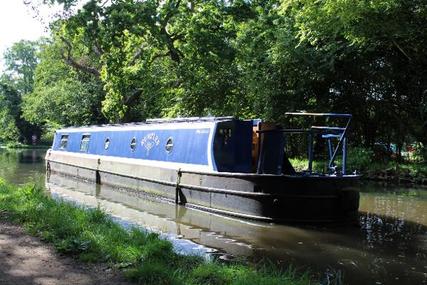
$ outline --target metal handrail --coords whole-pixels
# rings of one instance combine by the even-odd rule
[[[342,132],[346,129],[345,128],[335,127],[311,126],[310,128],[292,129],[286,129],[288,128],[282,129],[281,129],[259,130],[255,132],[260,133],[277,132],[290,133],[297,133],[312,132],[316,132],[321,133],[326,131],[329,132]]]
[[[334,132],[339,136],[337,145],[333,151],[329,153],[330,156],[328,164],[328,169],[334,169],[333,165],[336,157],[340,148],[342,147],[343,156],[342,169],[342,174],[345,174],[346,170],[346,158],[347,156],[346,143],[347,145],[346,136],[352,117],[352,114],[338,113],[322,113],[300,112],[286,112],[285,115],[298,116],[330,117],[339,118],[346,118],[347,120],[345,127],[321,126],[312,126],[307,129],[284,129],[280,131],[287,133],[298,133],[305,132],[310,133],[309,146],[308,145],[309,159],[309,170],[311,173],[311,168],[313,157],[312,153],[313,145],[312,147],[313,142],[312,135],[313,132],[326,133]],[[329,136],[327,139],[329,144],[331,144]]]

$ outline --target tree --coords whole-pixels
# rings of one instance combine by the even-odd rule
[[[409,136],[413,136],[423,143],[427,141],[427,116],[425,104],[425,96],[427,88],[427,79],[426,72],[427,62],[426,57],[427,31],[423,28],[427,17],[427,4],[423,1],[386,0],[382,1],[320,1],[297,0],[283,2],[282,9],[284,14],[290,13],[296,21],[297,37],[301,43],[309,44],[331,62],[331,73],[330,93],[324,96],[324,101],[330,101],[335,109],[346,109],[355,114],[355,126],[358,134],[366,144],[373,144],[375,140],[393,141],[401,145]]]
[[[2,75],[2,81],[3,89],[8,91],[4,93],[4,97],[9,103],[10,114],[14,119],[14,123],[19,131],[18,141],[26,143],[32,143],[34,134],[39,139],[41,135],[41,127],[30,123],[21,117],[22,113],[21,106],[22,101],[26,94],[33,90],[34,80],[34,71],[38,62],[37,54],[38,48],[38,42],[35,42],[22,40],[12,45],[12,47],[7,50],[4,55],[6,70],[5,74]],[[9,125],[13,122],[9,120]]]
[[[38,42],[23,40],[14,43],[11,48],[7,49],[4,55],[5,66],[6,68],[6,73],[9,77],[14,83],[16,89],[21,96],[28,93],[32,91],[34,82],[34,71],[38,63],[37,53],[38,51]]]
[[[69,65],[64,57],[64,49],[69,48],[60,39],[56,38],[52,41],[48,41],[41,46],[40,59],[40,63],[37,67],[35,73],[35,80],[34,91],[24,97],[23,108],[23,118],[35,124],[46,125],[81,125],[106,122],[101,112],[101,102],[104,97],[104,93],[98,77],[94,76],[88,76],[86,73],[80,72]],[[84,61],[83,57],[78,60]]]
[[[354,114],[352,141],[358,144],[372,145],[376,142],[395,142],[401,147],[405,141],[416,139],[427,145],[427,109],[426,104],[427,76],[427,31],[424,27],[427,17],[427,4],[420,0],[338,1],[285,0],[250,1],[130,0],[100,1],[89,0],[77,13],[56,22],[52,43],[55,56],[44,56],[36,82],[36,89],[28,99],[26,118],[39,113],[53,121],[62,104],[76,104],[76,110],[70,107],[67,116],[59,115],[58,121],[67,124],[100,121],[102,116],[78,115],[102,104],[102,114],[111,122],[135,121],[158,116],[228,115],[259,117],[279,122],[285,122],[284,111],[295,110],[350,112]],[[40,0],[46,3],[62,3],[67,10],[77,2],[72,0]],[[55,74],[59,76],[55,84],[43,78],[57,78]]]
[[[13,110],[16,105],[13,99],[17,98],[17,92],[12,88],[2,81],[0,83],[0,142],[16,141],[19,136],[19,132],[17,128],[14,114],[14,110]]]

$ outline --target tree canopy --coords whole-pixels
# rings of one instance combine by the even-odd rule
[[[14,44],[5,52],[4,59],[6,71],[0,76],[0,112],[2,116],[2,128],[0,131],[0,140],[6,141],[9,140],[15,140],[31,144],[33,135],[40,139],[42,129],[39,125],[34,125],[22,118],[22,104],[23,98],[33,90],[34,82],[34,72],[38,64],[38,59],[37,55],[38,49],[38,42],[35,42],[22,40]]]
[[[16,91],[25,94],[22,105],[23,117],[30,122],[40,125],[52,123],[64,125],[77,125],[104,122],[118,122],[139,121],[150,117],[220,115],[231,115],[243,117],[258,117],[279,122],[285,121],[284,112],[295,110],[348,112],[354,114],[353,143],[371,145],[378,141],[399,144],[415,140],[427,145],[427,31],[424,27],[427,20],[427,2],[419,0],[378,0],[372,1],[324,0],[320,1],[302,0],[231,1],[157,0],[88,0],[76,13],[58,18],[51,24],[51,37],[35,48],[38,53],[31,70],[36,70],[33,77],[24,77],[27,72],[13,56],[19,53],[19,58],[25,58],[18,47],[6,56],[12,57],[10,68],[21,75],[23,87],[16,85]],[[60,3],[67,12],[80,1],[73,0],[41,0],[45,4]]]

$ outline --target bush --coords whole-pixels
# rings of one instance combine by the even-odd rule
[[[418,143],[414,145],[414,150],[412,160],[416,162],[427,162],[427,147],[420,143]]]
[[[374,152],[371,150],[367,148],[359,147],[352,147],[354,148],[349,148],[349,151],[347,157],[347,169],[352,170],[363,171],[369,169],[369,168],[373,162],[374,156]]]

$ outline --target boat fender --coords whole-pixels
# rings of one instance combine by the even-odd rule
[[[177,172],[176,186],[175,201],[176,204],[185,204],[186,202],[185,196],[183,194],[181,190],[180,184],[182,175],[181,168],[179,168]]]

